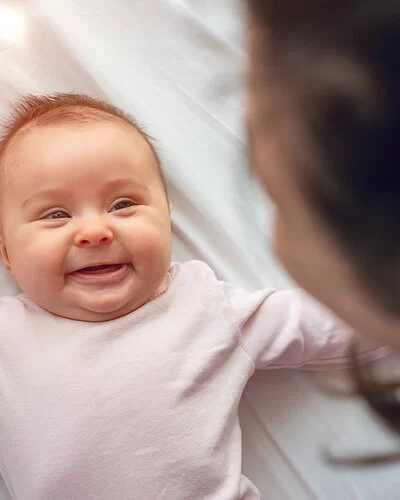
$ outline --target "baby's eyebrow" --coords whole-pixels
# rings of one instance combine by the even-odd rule
[[[122,179],[117,179],[108,181],[106,187],[107,190],[128,187],[135,187],[144,191],[150,191],[150,189],[148,185],[142,181],[138,179],[126,178],[120,178]]]
[[[122,189],[132,187],[139,189],[143,191],[150,192],[150,188],[147,184],[142,181],[138,179],[126,178],[121,178],[108,181],[105,185],[103,191],[110,191],[116,189]],[[33,203],[47,197],[48,198],[61,198],[65,197],[66,193],[64,189],[56,188],[48,188],[35,193],[31,196],[24,200],[21,206],[23,210],[29,207]]]
[[[31,204],[45,197],[60,197],[64,195],[65,195],[65,191],[61,189],[57,189],[55,188],[53,189],[46,189],[35,193],[31,196],[26,199],[22,202],[21,207],[22,209],[26,209]]]

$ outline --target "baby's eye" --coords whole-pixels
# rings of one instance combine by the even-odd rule
[[[136,203],[131,200],[127,200],[122,200],[118,201],[111,207],[110,212],[114,212],[120,210],[131,207],[136,205]]]
[[[49,213],[44,216],[43,219],[51,220],[58,219],[70,218],[70,215],[64,211],[62,210],[56,210],[54,211]]]

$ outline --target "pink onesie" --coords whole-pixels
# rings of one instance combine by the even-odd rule
[[[241,472],[241,435],[237,410],[244,387],[255,370],[287,367],[315,369],[341,367],[348,362],[347,354],[351,331],[302,292],[265,290],[250,294],[229,284],[218,281],[208,266],[200,262],[172,265],[170,283],[167,291],[132,313],[118,319],[102,323],[81,322],[58,317],[44,310],[23,295],[0,299],[0,471],[14,499],[23,500],[240,500],[260,499],[256,488]],[[364,348],[363,359],[376,358],[382,351]]]

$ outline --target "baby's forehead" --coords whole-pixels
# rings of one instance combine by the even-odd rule
[[[67,152],[74,148],[79,153],[80,148],[84,152],[91,145],[93,149],[100,153],[108,147],[113,147],[117,142],[131,148],[135,152],[139,150],[153,157],[155,163],[158,163],[153,150],[144,134],[133,125],[111,116],[96,116],[96,119],[88,119],[77,121],[66,120],[46,123],[37,123],[33,122],[26,125],[13,136],[7,145],[1,159],[3,169],[22,161],[30,163],[30,159],[38,153],[52,155],[56,152]],[[107,134],[98,132],[108,130]],[[99,141],[94,140],[99,135]]]
[[[143,132],[133,124],[114,116],[96,110],[96,114],[91,114],[90,116],[84,115],[77,120],[75,116],[71,117],[68,116],[54,121],[33,121],[28,123],[14,134],[9,143],[14,142],[14,146],[23,147],[25,140],[33,136],[37,142],[41,141],[46,142],[48,135],[54,135],[55,131],[62,139],[63,135],[67,139],[69,133],[83,130],[95,133],[96,129],[107,127],[108,128],[121,131],[126,134],[136,138],[140,137],[147,145],[149,141]]]
[[[52,154],[52,147],[65,148],[71,135],[71,131],[79,134],[81,130],[91,133],[96,134],[96,129],[107,127],[114,130],[115,134],[123,137],[124,145],[129,144],[135,151],[140,150],[147,155],[148,162],[154,164],[154,171],[161,181],[166,192],[166,187],[159,157],[156,150],[147,134],[132,118],[117,110],[117,114],[99,109],[83,106],[68,106],[64,108],[58,108],[37,116],[33,115],[31,120],[23,122],[13,122],[0,144],[0,182],[4,182],[3,178],[7,170],[17,165],[24,156],[24,163],[30,163],[30,159],[35,153],[35,148],[46,149]],[[53,141],[55,136],[58,141]]]
[[[69,179],[73,167],[82,167],[81,174],[100,180],[117,167],[117,171],[124,173],[125,178],[133,177],[155,187],[161,182],[163,188],[166,193],[165,182],[156,157],[143,134],[133,126],[118,120],[98,120],[94,122],[63,123],[41,126],[32,126],[21,131],[20,135],[15,137],[3,160],[3,166],[1,176],[2,184],[25,185],[28,179],[36,176],[37,180],[41,179],[44,183],[55,182],[61,178]],[[124,164],[125,168],[121,170],[120,164]]]

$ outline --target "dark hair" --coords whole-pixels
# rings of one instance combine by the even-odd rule
[[[303,182],[303,189],[310,201],[326,222],[357,272],[359,280],[386,311],[396,317],[400,317],[400,64],[400,0],[247,0],[250,12],[251,25],[257,33],[257,62],[262,68],[257,70],[258,85],[268,91],[267,81],[271,79],[286,91],[291,100],[285,107],[295,104],[297,117],[305,130],[312,164],[300,169],[299,176]],[[360,391],[393,428],[400,433],[400,402],[393,395],[399,384],[384,387],[356,376]],[[385,403],[390,399],[390,411]]]
[[[151,141],[152,139],[138,124],[134,118],[115,106],[103,100],[97,99],[84,94],[66,93],[57,93],[50,95],[27,95],[21,98],[13,107],[11,116],[3,125],[3,134],[0,140],[0,164],[2,163],[6,152],[16,137],[36,127],[41,127],[63,123],[89,123],[103,121],[117,121],[126,123],[134,127],[144,138],[152,151],[160,177],[166,192],[166,186],[159,157],[155,148]]]

